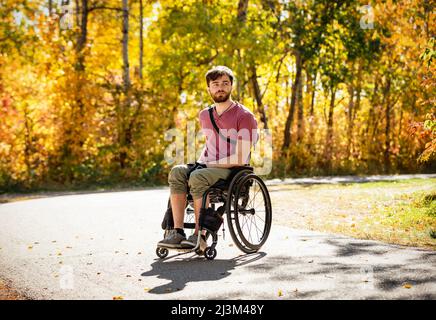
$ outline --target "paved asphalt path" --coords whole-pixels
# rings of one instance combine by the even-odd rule
[[[84,194],[60,196],[0,204],[0,278],[5,280],[14,288],[31,299],[112,299],[117,296],[126,299],[436,299],[436,252],[385,244],[373,241],[363,241],[341,236],[292,229],[273,224],[269,239],[260,252],[246,256],[234,246],[228,231],[224,240],[220,231],[217,258],[212,262],[193,254],[177,255],[174,251],[164,260],[158,259],[155,254],[156,244],[163,236],[160,224],[169,194],[169,188],[159,188],[151,190]]]

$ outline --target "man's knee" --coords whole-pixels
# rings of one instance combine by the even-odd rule
[[[169,174],[168,177],[168,182],[172,193],[186,193],[187,191],[187,173],[188,169],[186,165],[176,165],[171,169]]]
[[[189,186],[194,186],[199,184],[206,185],[208,184],[208,180],[206,174],[205,175],[207,169],[198,169],[200,170],[196,170],[191,173],[188,182]]]
[[[196,199],[201,198],[204,193],[208,188],[210,184],[209,183],[206,175],[205,174],[207,169],[200,169],[192,172],[189,178],[188,183],[190,190],[190,192],[194,199]]]
[[[171,168],[168,178],[168,182],[176,180],[182,180],[186,181],[187,179],[187,166],[185,165],[177,165]]]

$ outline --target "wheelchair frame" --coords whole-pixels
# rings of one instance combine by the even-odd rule
[[[253,173],[253,168],[249,166],[240,166],[231,168],[231,172],[229,176],[226,180],[220,179],[203,194],[199,222],[199,235],[206,231],[206,244],[210,235],[212,238],[212,243],[203,253],[200,249],[200,236],[194,248],[177,248],[157,247],[156,252],[159,258],[166,258],[170,250],[177,250],[183,254],[194,252],[199,255],[203,254],[209,260],[213,260],[217,254],[216,246],[218,242],[218,231],[222,227],[224,233],[224,214],[226,214],[228,227],[232,238],[234,242],[240,250],[246,253],[253,253],[258,251],[267,240],[270,230],[272,222],[272,210],[270,197],[267,189],[262,179]],[[249,192],[255,180],[258,183],[262,191],[263,199],[265,203],[265,224],[261,240],[258,244],[253,244],[243,233],[239,220],[239,216],[255,215],[255,209],[245,209],[248,203]],[[195,220],[192,197],[188,191],[187,198],[187,202],[185,210],[185,220],[187,216],[194,217],[194,222],[184,222],[184,229],[195,229]],[[170,200],[168,200],[168,208],[162,226],[165,231],[164,238],[173,227],[171,205]],[[212,230],[205,225],[205,218],[212,213],[219,216],[222,221],[217,230]],[[224,203],[217,209],[215,208],[218,203]],[[208,196],[210,208],[206,208]],[[239,200],[243,201],[239,205]]]

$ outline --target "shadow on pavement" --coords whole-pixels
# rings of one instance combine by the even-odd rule
[[[168,258],[164,260],[159,260],[151,264],[152,270],[140,274],[145,277],[152,276],[156,276],[160,279],[170,280],[170,282],[153,288],[147,292],[154,294],[166,294],[184,289],[187,283],[192,282],[219,280],[229,276],[234,269],[261,259],[267,255],[263,252],[259,252],[253,254],[241,255],[232,259],[225,260],[217,259],[209,261],[197,256],[182,260],[171,260]]]

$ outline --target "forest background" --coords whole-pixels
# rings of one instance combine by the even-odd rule
[[[212,103],[206,89],[205,72],[214,65],[226,65],[233,69],[236,77],[233,97],[255,113],[260,129],[269,129],[273,140],[272,170],[265,178],[277,178],[320,175],[349,175],[435,172],[436,126],[434,65],[435,51],[434,9],[430,1],[404,0],[395,1],[259,0],[186,0],[182,1],[112,0],[38,1],[0,0],[0,192],[121,185],[136,186],[165,184],[172,164],[165,160],[165,151],[173,141],[164,138],[167,131],[176,128],[186,133],[188,123],[194,121],[198,132],[198,112]]]

